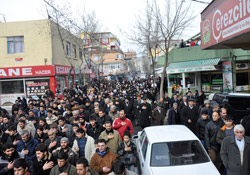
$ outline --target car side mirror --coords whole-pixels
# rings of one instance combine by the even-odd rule
[[[132,135],[132,140],[135,140],[139,138],[138,135],[134,135],[133,137]]]

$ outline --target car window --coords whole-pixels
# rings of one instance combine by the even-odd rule
[[[185,165],[202,163],[209,162],[209,159],[202,146],[197,140],[193,140],[189,141],[171,142],[160,143],[156,143],[152,145],[151,158],[151,163],[150,161],[151,166],[170,166]]]
[[[248,107],[249,109],[250,99],[250,98],[238,97],[229,97],[229,98],[228,100],[230,105],[236,110],[247,110]]]
[[[142,131],[141,136],[140,134],[140,138],[139,142],[140,140],[140,145],[144,144],[143,143],[143,142],[145,135],[145,131]]]
[[[143,142],[142,148],[142,152],[144,159],[145,159],[148,146],[148,140],[146,136]]]

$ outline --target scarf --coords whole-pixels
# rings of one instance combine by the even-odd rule
[[[124,140],[124,143],[125,147],[130,147],[131,141],[128,141],[127,144]]]
[[[104,152],[100,152],[98,148],[97,150],[98,156],[99,154],[102,158],[103,157],[107,154],[107,150],[104,150]]]
[[[107,134],[112,133],[114,133],[113,129],[111,127],[111,130],[109,131],[106,130],[106,132]]]

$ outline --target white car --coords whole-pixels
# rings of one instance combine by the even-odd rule
[[[139,161],[139,174],[146,175],[220,175],[216,168],[210,159],[204,148],[198,138],[186,127],[182,125],[166,125],[164,126],[158,126],[148,127],[141,131],[135,136],[133,138],[136,144]]]

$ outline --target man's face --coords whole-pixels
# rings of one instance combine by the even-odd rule
[[[12,157],[12,156],[14,152],[14,147],[7,149],[4,151],[3,151],[5,155],[9,156],[7,157]]]
[[[40,107],[40,111],[44,111],[44,107]]]
[[[233,120],[225,120],[225,123],[227,127],[231,127],[233,124]]]
[[[23,142],[24,142],[28,141],[29,137],[29,136],[25,134],[21,136]]]
[[[60,126],[64,126],[65,122],[63,120],[59,120],[59,124]]]
[[[223,119],[225,119],[227,115],[227,113],[226,109],[222,108],[220,114]]]
[[[217,112],[214,112],[212,115],[213,121],[218,121],[220,116],[219,116]]]
[[[90,120],[90,122],[91,126],[95,126],[96,122],[96,120]]]
[[[26,125],[22,122],[19,122],[19,126],[22,130],[25,126]]]
[[[52,113],[51,112],[47,112],[47,117],[52,117]]]
[[[75,126],[73,127],[73,131],[76,135],[76,132],[78,128],[79,127]]]
[[[10,136],[12,136],[16,134],[16,131],[14,131],[10,130],[9,133]]]
[[[110,131],[112,127],[111,124],[112,123],[106,123],[105,125],[105,129],[108,131]]]
[[[173,108],[176,110],[178,106],[179,105],[173,105]]]
[[[3,118],[3,123],[6,124],[10,121],[9,120],[8,118]]]
[[[77,138],[82,139],[80,138],[84,138],[84,133],[83,133],[77,132],[79,133],[76,133]]]
[[[125,116],[124,111],[120,111],[119,114],[119,116],[122,120]]]
[[[99,117],[102,117],[106,114],[101,111],[99,111]]]
[[[68,145],[68,143],[64,141],[61,141],[61,147],[62,149],[66,149]]]
[[[36,157],[41,160],[43,160],[44,156],[45,158],[45,153],[40,151],[36,151]]]
[[[34,117],[34,113],[31,111],[29,111],[29,115],[30,117]]]
[[[236,130],[234,133],[236,137],[238,140],[242,140],[242,139],[244,136],[245,132],[243,131],[241,131],[237,129]]]
[[[77,174],[78,175],[86,175],[87,170],[88,172],[88,166],[86,169],[83,164],[76,164]]]
[[[18,110],[18,115],[23,114],[23,111],[22,110]]]
[[[201,116],[203,120],[206,120],[208,117],[208,115],[206,114],[202,114]]]
[[[21,167],[15,168],[14,166],[14,175],[25,175],[27,171],[28,168],[25,169]]]
[[[48,132],[49,139],[52,141],[55,139],[56,134],[52,132]]]
[[[67,162],[66,160],[62,159],[57,159],[58,163],[58,165],[60,168],[64,166]]]
[[[107,147],[108,146],[104,143],[98,143],[99,150],[100,152],[104,152]]]

